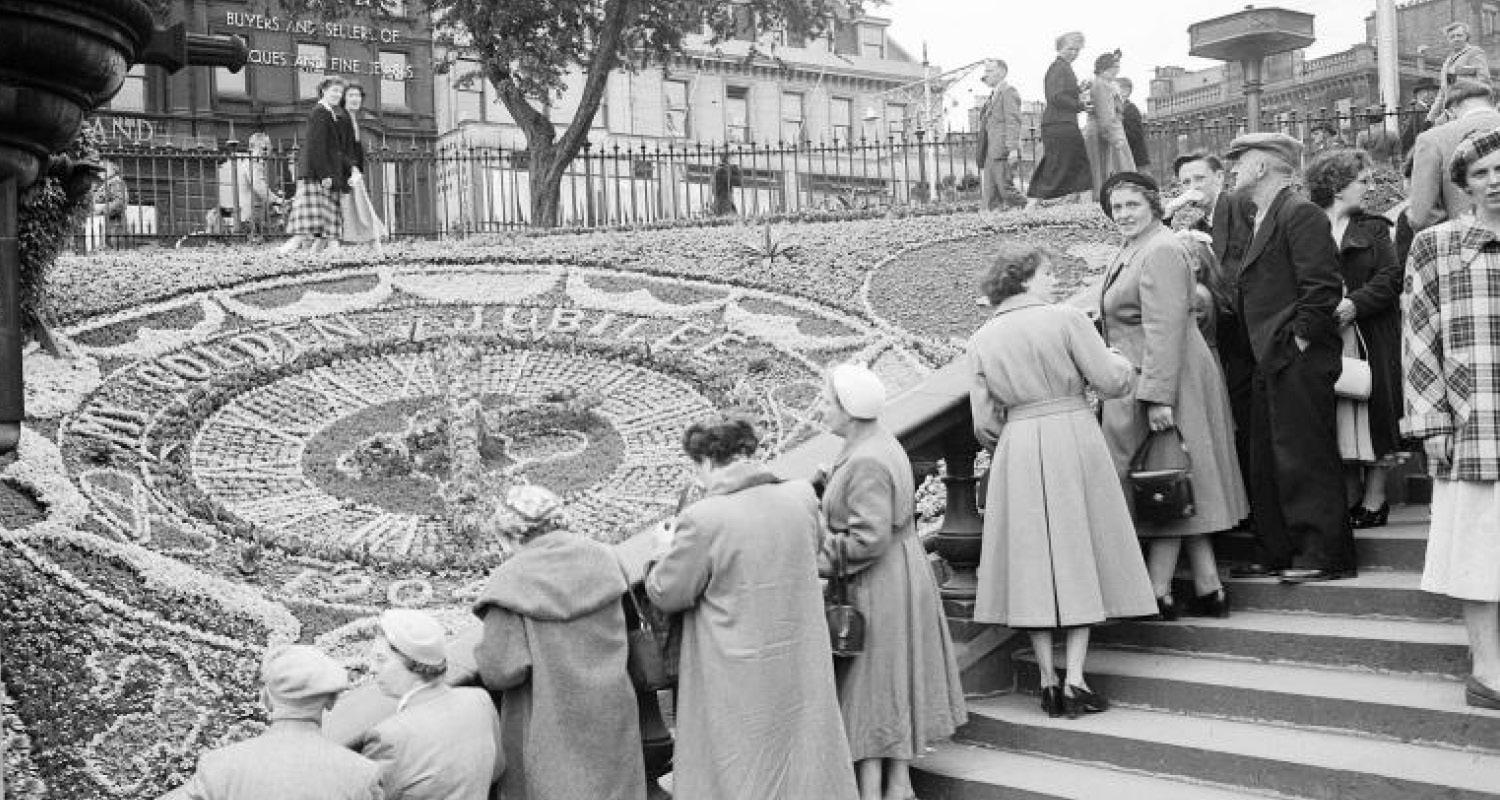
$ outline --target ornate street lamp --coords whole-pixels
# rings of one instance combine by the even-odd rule
[[[49,160],[73,139],[87,116],[121,90],[127,70],[135,64],[155,64],[174,72],[188,65],[219,66],[237,70],[244,65],[249,49],[240,37],[188,33],[181,23],[165,28],[155,26],[150,9],[143,0],[0,0],[0,454],[16,448],[24,412],[21,362],[22,330],[18,290],[19,252],[17,233],[18,192],[41,176]]]
[[[1279,8],[1258,8],[1248,6],[1242,11],[1189,25],[1190,55],[1229,62],[1238,60],[1243,70],[1243,91],[1246,101],[1246,128],[1248,132],[1258,131],[1260,123],[1260,98],[1262,90],[1262,65],[1265,58],[1271,55],[1307,47],[1315,41],[1313,15]]]

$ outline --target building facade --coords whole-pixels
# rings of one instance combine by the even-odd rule
[[[713,171],[726,154],[736,167],[736,203],[742,213],[774,212],[834,202],[834,198],[907,192],[922,182],[914,148],[899,146],[933,123],[920,85],[929,70],[887,35],[888,19],[867,16],[839,21],[830,37],[809,41],[795,40],[782,33],[758,33],[748,18],[737,37],[711,45],[707,36],[692,36],[684,53],[665,64],[610,74],[603,101],[593,119],[587,154],[576,162],[562,186],[562,219],[573,222],[604,207],[628,206],[640,218],[692,216],[709,206]],[[525,135],[479,73],[479,64],[461,52],[445,54],[452,65],[437,83],[435,102],[441,153],[495,154],[493,160],[454,159],[442,171],[444,214],[453,219],[510,223],[527,215],[528,179],[524,162]],[[560,131],[572,122],[582,93],[583,75],[578,72],[547,112]]]

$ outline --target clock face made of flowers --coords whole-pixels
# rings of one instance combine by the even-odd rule
[[[670,513],[689,474],[678,444],[684,428],[718,409],[735,409],[757,418],[771,456],[810,436],[822,365],[851,358],[872,361],[895,390],[915,383],[925,370],[919,360],[866,320],[807,300],[737,286],[588,267],[543,264],[421,265],[335,271],[262,281],[90,320],[67,331],[84,352],[99,359],[105,377],[64,418],[57,438],[65,466],[90,503],[93,517],[120,536],[206,572],[249,583],[274,598],[369,613],[386,604],[462,606],[502,554],[480,521],[493,498],[517,482],[540,483],[564,495],[571,528],[599,540],[616,541]]]

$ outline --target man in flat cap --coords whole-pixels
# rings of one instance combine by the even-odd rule
[[[1234,139],[1226,155],[1235,165],[1235,192],[1255,205],[1253,233],[1238,270],[1227,275],[1238,317],[1255,361],[1251,390],[1248,487],[1257,543],[1258,561],[1236,571],[1242,575],[1278,574],[1287,581],[1326,580],[1352,575],[1355,569],[1353,538],[1346,509],[1336,431],[1334,385],[1341,370],[1341,342],[1333,313],[1343,294],[1337,266],[1338,255],[1327,214],[1291,189],[1301,154],[1301,143],[1281,133],[1253,133]]]
[[[378,800],[383,797],[379,765],[326,739],[319,728],[323,714],[349,685],[345,668],[317,649],[303,644],[273,648],[266,656],[261,667],[262,700],[269,712],[270,727],[260,736],[203,754],[192,779],[168,798],[199,800]]]
[[[386,794],[392,800],[485,800],[505,768],[500,748],[500,720],[488,692],[481,688],[449,686],[444,679],[447,670],[446,631],[438,621],[427,614],[409,609],[390,609],[379,618],[379,633],[371,652],[375,682],[383,693],[397,700],[396,713],[368,730],[354,746],[381,766]]]
[[[1447,179],[1453,155],[1460,143],[1471,136],[1500,127],[1500,111],[1496,110],[1490,89],[1486,84],[1461,79],[1454,82],[1446,95],[1450,102],[1449,111],[1452,119],[1436,126],[1417,136],[1415,140],[1408,211],[1409,225],[1417,232],[1461,215],[1472,207],[1467,193]]]

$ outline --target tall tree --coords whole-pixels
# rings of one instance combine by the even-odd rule
[[[483,75],[525,135],[528,147],[532,224],[550,227],[558,223],[560,187],[568,167],[582,147],[605,91],[608,75],[617,68],[635,69],[682,54],[687,37],[707,30],[711,45],[741,31],[747,20],[760,33],[784,29],[794,36],[812,39],[827,33],[839,15],[859,12],[866,3],[884,0],[422,0],[446,31],[440,37],[461,45],[477,57]],[[575,114],[560,132],[549,116],[550,101],[563,95],[567,77],[581,70],[585,78]]]

